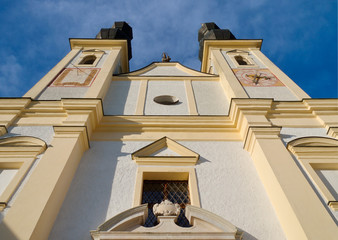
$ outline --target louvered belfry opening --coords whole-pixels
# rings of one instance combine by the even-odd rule
[[[157,203],[161,203],[162,201],[166,199],[174,203],[178,203],[181,207],[181,211],[177,219],[176,225],[183,227],[190,227],[189,222],[185,216],[184,212],[185,210],[185,206],[190,203],[188,184],[188,181],[165,181],[161,180],[161,181],[144,180],[143,187],[142,204],[148,203],[148,219],[147,217],[144,227],[152,227],[157,225],[157,219],[153,212],[153,205]]]

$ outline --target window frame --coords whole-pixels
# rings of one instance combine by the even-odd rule
[[[80,67],[96,67],[96,66],[102,57],[105,53],[105,51],[97,49],[90,49],[88,50],[84,50],[82,51],[80,56],[77,60],[75,65],[73,66]],[[84,58],[88,57],[90,56],[94,56],[96,57],[95,61],[91,64],[84,64],[80,62],[82,62]]]
[[[336,139],[321,137],[305,137],[296,139],[288,143],[287,147],[290,152],[295,155],[298,161],[303,168],[309,178],[321,195],[329,207],[334,211],[338,211],[338,199],[335,198],[322,180],[316,172],[316,170],[338,170],[338,161],[337,157],[338,149],[338,140]]]
[[[237,68],[252,68],[259,67],[258,65],[252,57],[250,57],[250,52],[242,50],[234,49],[236,50],[231,50],[226,52],[226,53],[230,58],[233,63],[236,67]],[[245,65],[240,65],[235,58],[239,56],[242,57],[243,60],[247,60],[245,61],[249,64]]]
[[[31,167],[37,156],[46,150],[47,146],[45,142],[37,138],[31,137],[23,137],[11,137],[0,139],[0,169],[18,169],[18,171],[6,187],[0,196],[0,212],[4,210],[7,206],[11,198]]]
[[[155,167],[149,166],[145,167],[140,165],[137,170],[136,182],[134,190],[133,208],[142,204],[143,184],[144,180],[166,180],[171,181],[169,180],[175,181],[174,180],[178,181],[183,180],[188,181],[189,194],[191,205],[195,206],[200,207],[199,193],[197,187],[197,180],[196,176],[195,169],[191,167],[161,167],[157,166]]]

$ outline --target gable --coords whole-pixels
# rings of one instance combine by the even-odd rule
[[[199,155],[191,150],[187,148],[173,140],[167,137],[164,137],[156,141],[133,153],[132,154],[132,158],[137,164],[142,165],[169,165],[173,164],[178,165],[195,165],[198,159],[199,159]]]
[[[127,74],[121,74],[121,76],[126,76],[124,75],[133,76],[206,76],[210,77],[211,76],[216,76],[212,74],[208,74],[197,71],[184,66],[177,62],[155,62],[141,69],[131,72]]]

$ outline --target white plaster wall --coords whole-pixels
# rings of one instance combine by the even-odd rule
[[[46,142],[46,144],[50,144],[53,138],[54,134],[54,130],[52,126],[14,126],[16,127],[12,127],[8,128],[8,134],[5,135],[0,137],[0,138],[18,136],[30,136],[38,138]]]
[[[287,87],[279,86],[277,87],[244,87],[245,91],[246,91],[250,98],[272,98],[275,100],[282,101],[295,100],[299,100]]]
[[[147,92],[145,104],[145,109],[144,111],[145,115],[189,115],[188,108],[185,85],[183,81],[148,81]],[[164,105],[156,103],[153,100],[155,97],[160,95],[171,95],[176,97],[180,100],[178,104],[170,105]]]
[[[250,240],[258,239],[263,240],[273,240],[286,239],[284,233],[280,225],[274,210],[269,200],[265,190],[261,182],[248,152],[244,150],[241,142],[179,142],[183,145],[200,154],[200,159],[196,167],[196,171],[201,203],[201,207],[219,215],[227,220],[245,232],[243,239]]]
[[[102,223],[106,220],[119,213],[132,207],[132,204],[136,173],[136,164],[131,158],[131,153],[150,143],[146,142],[123,142],[90,142],[91,147],[84,155],[80,163],[64,202],[49,237],[52,240],[67,239],[71,240],[76,239],[87,240],[91,239],[89,231],[94,230]]]
[[[327,130],[324,128],[286,128],[284,127],[281,129],[280,136],[285,145],[289,142],[297,138],[305,137],[310,136],[328,137],[326,133],[327,133]]]
[[[227,115],[229,110],[229,103],[226,97],[223,89],[219,81],[192,81],[192,85],[194,93],[198,113],[201,115]]]
[[[109,89],[103,101],[103,107],[105,115],[134,115],[135,113],[140,87],[140,81],[112,81],[110,85]]]
[[[15,175],[17,173],[18,169],[1,169],[0,167],[0,195],[1,195],[8,185]]]
[[[86,87],[48,87],[44,89],[37,98],[37,100],[59,100],[62,98],[80,98],[84,96],[88,90],[90,88]]]
[[[140,75],[143,76],[192,76],[192,75],[179,69],[175,66],[156,66],[156,67]]]
[[[278,222],[275,214],[257,174],[249,155],[243,148],[242,143],[238,142],[180,142],[180,143],[201,155],[196,170],[199,190],[202,207],[223,217],[245,231],[245,240],[259,239],[276,240],[285,239],[284,234]],[[89,231],[95,229],[106,220],[127,209],[131,208],[133,198],[137,166],[131,158],[131,153],[149,144],[151,142],[129,142],[91,142],[91,148],[84,154],[53,228],[49,237],[50,240],[57,239],[90,239]]]

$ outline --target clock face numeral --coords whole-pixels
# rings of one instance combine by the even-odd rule
[[[61,73],[57,76],[50,86],[53,87],[60,87],[58,86],[67,87],[86,87],[90,86],[96,77],[100,69],[96,68],[65,68],[67,69],[63,69]]]
[[[233,69],[234,72],[236,76],[243,86],[258,87],[283,86],[285,85],[274,75],[267,69]]]

